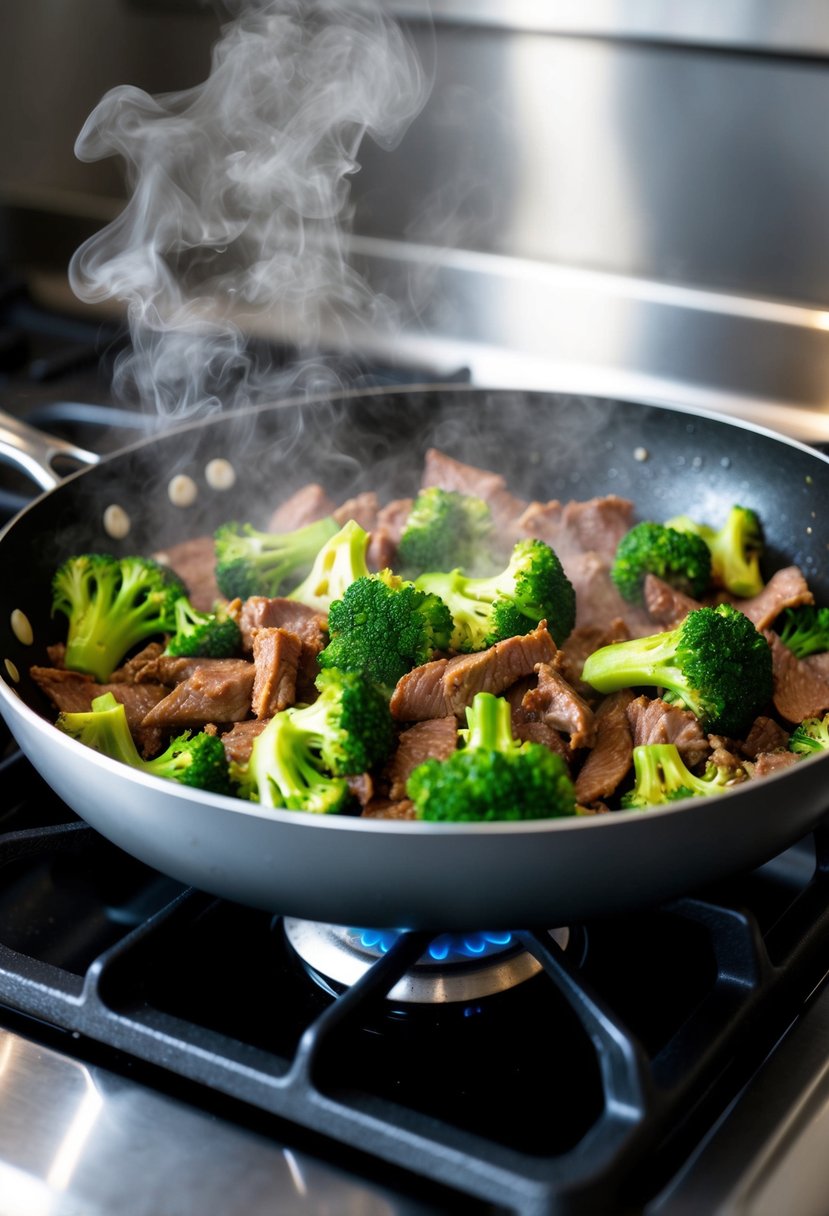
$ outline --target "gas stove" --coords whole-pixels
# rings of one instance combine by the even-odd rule
[[[62,804],[3,733],[0,744],[0,1211],[4,1216],[80,1212],[86,1216],[287,1212],[410,1216],[443,1212],[532,1216],[595,1212],[650,1216],[823,1211],[823,1154],[809,1151],[824,1123],[829,1025],[829,832],[820,829],[763,867],[664,905],[590,924],[522,926],[457,935],[310,923],[258,911],[187,888],[120,852]],[[92,451],[109,452],[157,423],[138,410],[112,406],[106,372],[124,339],[116,325],[49,315],[12,284],[0,302],[6,324],[0,405]],[[15,473],[0,468],[0,507],[8,517],[31,491]],[[423,370],[373,367],[362,372],[368,382],[423,381]]]

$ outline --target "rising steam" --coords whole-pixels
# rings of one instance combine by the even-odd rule
[[[257,319],[289,319],[305,350],[314,350],[323,324],[348,314],[373,323],[390,322],[387,307],[347,263],[346,240],[350,222],[349,178],[357,169],[360,144],[366,134],[384,148],[394,147],[425,102],[429,87],[410,43],[376,0],[237,0],[235,18],[221,30],[207,80],[196,88],[154,97],[126,84],[107,93],[85,123],[75,146],[78,158],[91,162],[117,153],[125,160],[130,198],[119,218],[80,247],[70,264],[70,283],[80,299],[92,303],[113,299],[126,303],[133,347],[116,365],[114,389],[121,398],[142,401],[170,417],[247,403],[273,392],[279,372],[252,352],[243,332]]]

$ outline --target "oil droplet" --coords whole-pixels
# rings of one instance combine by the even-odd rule
[[[102,519],[104,529],[108,535],[115,539],[123,539],[129,534],[131,527],[130,517],[122,507],[116,504],[111,504],[105,509]]]
[[[11,614],[10,621],[12,631],[19,642],[23,645],[28,646],[32,644],[34,639],[33,630],[30,622],[27,616],[19,609],[14,609]]]
[[[191,506],[196,500],[198,493],[197,487],[193,479],[183,473],[173,477],[168,484],[168,495],[171,502],[174,506],[183,508]]]
[[[213,490],[222,491],[231,489],[236,481],[236,474],[233,465],[227,460],[223,458],[217,458],[208,462],[205,468],[205,476],[208,484]]]
[[[641,446],[634,449],[633,454],[633,458],[638,462],[646,462],[649,458],[649,451],[644,447]]]
[[[8,658],[4,660],[5,667],[9,676],[14,683],[19,683],[20,679],[20,674],[15,664]]]
[[[727,456],[721,457],[720,463],[721,467],[727,469],[731,467],[731,458]]]

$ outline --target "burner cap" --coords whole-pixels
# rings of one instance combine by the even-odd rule
[[[542,965],[523,948],[512,933],[506,931],[440,935],[433,939],[427,951],[387,994],[388,999],[416,1004],[464,1002],[503,992],[538,974]],[[352,985],[391,947],[400,935],[397,930],[369,930],[286,918],[283,923],[288,940],[317,982],[329,981],[344,987]],[[569,929],[551,930],[551,934],[564,949],[569,938]]]

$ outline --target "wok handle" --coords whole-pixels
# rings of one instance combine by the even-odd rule
[[[53,463],[56,458],[68,459],[83,465],[93,465],[99,463],[98,455],[62,439],[42,431],[0,409],[0,456],[14,465],[44,490],[53,490],[64,478],[54,470]]]

